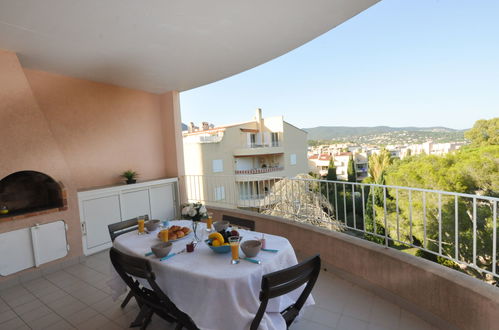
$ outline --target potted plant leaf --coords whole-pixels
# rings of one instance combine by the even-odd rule
[[[132,184],[136,183],[136,178],[138,177],[138,173],[134,171],[130,170],[126,170],[128,171],[123,172],[121,176],[122,177],[126,179],[126,183],[128,184]]]

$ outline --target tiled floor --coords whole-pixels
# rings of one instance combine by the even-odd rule
[[[110,270],[107,251],[90,257],[84,262],[28,282],[0,291],[0,329],[10,330],[19,329],[104,329],[126,329],[139,311],[133,299],[124,310],[119,307],[123,297],[114,302],[110,296],[111,292],[106,283],[110,276]],[[313,293],[317,305],[307,309],[302,319],[292,326],[292,330],[347,329],[357,330],[368,329],[418,330],[433,329],[430,325],[408,312],[350,283],[336,277],[324,271],[320,276]],[[149,329],[173,329],[174,327],[161,319],[154,317]]]

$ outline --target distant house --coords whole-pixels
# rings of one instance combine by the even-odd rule
[[[317,154],[309,156],[308,161],[309,159],[309,171],[316,174],[321,175],[319,176],[324,177],[327,176],[329,163],[332,157],[331,155],[327,154]]]
[[[343,181],[348,181],[348,163],[352,155],[355,163],[356,175],[358,181],[365,179],[368,175],[368,155],[364,152],[355,153],[349,152],[340,152],[333,156],[329,154],[313,154],[308,157],[309,163],[309,171],[318,174],[322,177],[326,176],[328,172],[329,161],[333,158],[336,169],[337,179]]]

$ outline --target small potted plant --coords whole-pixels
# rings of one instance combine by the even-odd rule
[[[126,183],[128,184],[132,184],[136,183],[136,178],[138,177],[138,173],[134,171],[130,170],[126,170],[128,171],[123,172],[121,176],[122,177],[126,179]]]

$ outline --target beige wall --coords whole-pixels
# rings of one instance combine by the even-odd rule
[[[120,173],[130,168],[140,173],[139,181],[166,177],[175,177],[183,173],[183,163],[181,153],[182,140],[180,126],[180,114],[177,91],[160,95],[38,71],[23,69],[15,53],[0,50],[0,167],[0,179],[14,172],[25,170],[40,171],[63,183],[67,190],[68,210],[49,214],[8,221],[0,221],[0,232],[29,227],[36,223],[45,223],[63,219],[69,226],[68,238],[71,249],[69,257],[82,255],[80,223],[76,192],[80,189],[121,183]]]
[[[306,132],[291,125],[284,121],[283,128],[284,128],[282,145],[285,151],[285,165],[284,163],[285,171],[285,176],[294,176],[297,174],[308,173],[307,142],[307,134]],[[296,165],[290,165],[290,154],[296,154]]]

